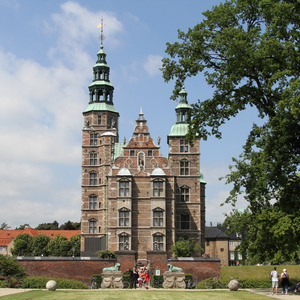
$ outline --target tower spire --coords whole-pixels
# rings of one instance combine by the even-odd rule
[[[104,35],[103,32],[103,19],[101,19],[101,24],[100,22],[97,26],[97,28],[100,28],[100,34],[99,39],[100,37],[101,46],[103,46]]]

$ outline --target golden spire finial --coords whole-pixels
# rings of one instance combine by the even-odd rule
[[[101,32],[99,37],[101,42],[101,45],[103,45],[104,36],[103,31],[103,19],[101,19],[101,24],[100,22],[97,26],[97,28],[101,28]]]

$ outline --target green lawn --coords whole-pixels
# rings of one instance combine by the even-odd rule
[[[98,291],[94,290],[82,291],[78,291],[74,290],[70,291],[57,291],[53,292],[37,290],[1,297],[1,300],[41,300],[39,299],[48,300],[60,299],[67,300],[100,300],[110,300],[115,299],[120,300],[124,299],[137,300],[143,299],[178,300],[200,300],[213,299],[238,300],[243,299],[252,300],[264,300],[269,299],[269,297],[255,294],[245,291],[241,291],[231,292],[227,290],[221,291],[173,291],[165,290],[157,291],[145,290],[139,291],[127,290],[115,291],[117,290],[105,291]]]

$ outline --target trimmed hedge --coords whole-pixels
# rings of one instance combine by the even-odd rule
[[[84,283],[80,281],[68,279],[58,278],[41,277],[37,276],[35,277],[29,277],[23,278],[26,288],[37,289],[45,289],[46,287],[46,283],[50,280],[54,280],[56,281],[58,286],[56,287],[59,289],[88,289],[89,287]]]
[[[270,279],[246,279],[244,280],[238,280],[242,285],[241,289],[242,288],[270,288],[272,287],[272,283]],[[200,289],[205,289],[205,283],[210,280],[210,278],[199,282],[197,285],[197,288]],[[229,288],[227,286],[230,280],[220,279],[221,284],[222,284],[224,289],[225,289]],[[292,286],[297,283],[297,280],[290,280],[290,285],[288,286]],[[279,285],[281,288],[280,284]]]

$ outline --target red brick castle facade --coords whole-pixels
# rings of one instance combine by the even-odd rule
[[[97,61],[93,69],[94,78],[89,87],[90,99],[88,106],[83,113],[84,119],[82,150],[82,212],[81,216],[82,240],[81,248],[83,256],[95,256],[96,251],[107,249],[115,251],[134,251],[138,260],[147,259],[147,251],[157,251],[170,253],[171,246],[180,238],[190,237],[204,245],[205,215],[205,182],[200,170],[200,143],[198,138],[194,143],[193,147],[188,143],[185,137],[188,128],[186,117],[191,108],[187,101],[187,94],[183,87],[180,93],[180,100],[175,110],[177,118],[168,135],[169,154],[167,159],[160,154],[160,137],[155,143],[149,133],[146,120],[142,111],[140,111],[133,134],[129,141],[119,142],[118,118],[119,114],[113,103],[113,94],[114,88],[109,79],[109,68],[106,61],[106,56],[102,44],[97,56]]]

